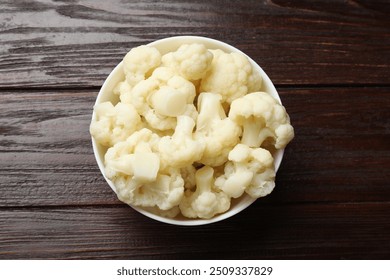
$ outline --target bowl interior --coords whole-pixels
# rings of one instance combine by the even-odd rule
[[[148,44],[158,49],[163,54],[174,51],[183,44],[196,43],[204,44],[208,49],[220,49],[226,52],[238,52],[246,55],[255,70],[259,72],[263,80],[261,91],[265,91],[281,102],[280,98],[272,82],[260,66],[244,53],[241,51],[223,42],[217,40],[204,37],[194,36],[178,36],[159,40]],[[225,213],[216,216],[210,219],[189,219],[181,216],[174,218],[168,218],[157,215],[147,211],[139,207],[129,205],[137,211],[148,217],[158,221],[170,224],[189,226],[209,224],[226,219],[240,212],[257,200],[245,194],[241,197],[233,200],[231,208]],[[119,81],[124,80],[123,65],[121,61],[112,71],[103,84],[97,97],[95,105],[110,100],[114,105],[119,101],[118,97],[113,94],[113,89]],[[105,176],[104,167],[104,155],[107,149],[103,147],[92,138],[92,143],[95,156],[99,168],[105,179],[115,193],[115,186],[112,181]],[[277,171],[279,167],[283,157],[284,150],[278,150],[274,155],[275,170]],[[95,119],[95,114],[94,112],[91,119]]]

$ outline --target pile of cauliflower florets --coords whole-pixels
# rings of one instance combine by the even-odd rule
[[[114,183],[119,200],[128,204],[141,207],[151,212],[168,217],[174,217],[181,213],[184,217],[207,219],[229,210],[232,198],[238,198],[245,193],[256,198],[268,195],[273,190],[275,177],[274,160],[270,151],[284,148],[294,136],[294,131],[284,107],[268,93],[261,92],[262,80],[259,73],[255,71],[245,55],[238,53],[227,53],[221,50],[207,49],[203,44],[184,44],[175,51],[162,55],[156,48],[145,46],[135,47],[123,58],[123,70],[126,78],[118,84],[112,92],[120,97],[118,103],[104,102],[95,106],[95,116],[90,127],[90,131],[96,142],[107,148],[105,156],[105,175]]]

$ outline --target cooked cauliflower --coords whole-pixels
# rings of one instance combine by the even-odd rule
[[[160,170],[160,158],[155,152],[159,137],[149,130],[144,128],[130,136],[126,141],[118,143],[109,149],[105,156],[106,176],[114,182],[119,199],[126,203],[137,206],[148,207],[158,206],[162,210],[167,210],[178,205],[184,192],[184,182],[178,169],[166,168],[164,171]]]
[[[130,92],[122,97],[122,102],[133,104],[139,114],[143,116],[150,127],[159,130],[165,130],[174,129],[176,125],[176,117],[180,115],[187,115],[192,116],[193,111],[196,111],[193,104],[194,99],[196,94],[194,85],[192,83],[177,75],[170,69],[165,67],[158,67],[149,78],[138,83]]]
[[[148,129],[144,128],[136,132],[135,132],[129,137],[125,141],[119,142],[107,150],[105,157],[106,176],[114,181],[118,176],[123,175],[130,176],[138,182],[142,183],[155,181],[160,167],[160,159],[157,153],[157,147],[160,137]]]
[[[92,122],[90,126],[90,132],[97,142],[104,146],[109,147],[119,142],[124,140],[133,133],[142,127],[141,119],[134,107],[130,104],[117,103],[114,107],[111,102],[105,102],[96,105],[94,108],[96,117]]]
[[[179,47],[177,51],[168,53],[162,56],[162,65],[173,69],[182,76],[186,79],[192,81],[199,80],[205,77],[207,73],[211,66],[213,55],[203,44],[184,44]]]
[[[292,126],[291,126],[289,117],[284,107],[279,102],[266,92],[254,92],[237,99],[232,102],[228,117],[243,127],[243,133],[241,142],[251,147],[260,147],[267,138],[273,138],[275,149],[282,149],[291,141],[294,136],[294,131]]]
[[[130,87],[134,86],[139,82],[145,79],[146,76],[151,73],[153,69],[160,65],[161,61],[161,54],[156,48],[143,45],[142,46],[136,47],[130,50],[125,56],[123,60],[123,67],[126,78],[126,81]]]
[[[185,194],[179,205],[181,211],[184,216],[190,218],[194,218],[198,217],[201,218],[208,219],[216,215],[227,211],[230,207],[230,199],[228,195],[223,192],[219,192],[215,189],[214,182],[214,172],[213,168],[208,166],[204,166],[196,172],[195,176],[196,180],[196,188],[195,192],[188,190]]]
[[[123,73],[125,78],[116,85],[112,92],[117,103],[104,102],[95,106],[95,116],[91,123],[90,132],[94,139],[107,150],[104,156],[105,176],[113,182],[118,198],[124,202],[163,217],[173,218],[180,214],[187,218],[209,219],[230,209],[231,199],[238,199],[246,194],[255,198],[266,196],[273,190],[275,177],[274,159],[271,152],[284,148],[295,135],[285,108],[266,92],[260,92],[262,79],[246,56],[240,53],[226,53],[221,50],[211,50],[200,44],[186,44],[162,56],[155,47],[141,46],[133,49],[123,58]]]
[[[202,79],[200,86],[200,92],[212,92],[220,94],[222,98],[221,102],[226,102],[230,104],[235,99],[243,96],[248,93],[260,90],[262,80],[258,72],[254,71],[252,66],[244,54],[236,53],[226,53],[220,50],[213,50],[214,57],[208,75]]]
[[[141,185],[140,187],[136,189],[134,198],[136,199],[126,202],[129,204],[145,207],[151,207],[156,206],[162,210],[169,210],[179,205],[183,197],[184,191],[184,182],[182,178],[178,169],[170,169],[166,170],[159,173],[155,181]]]
[[[239,142],[239,137],[241,130],[237,124],[227,117],[220,102],[222,97],[218,94],[204,92],[199,95],[198,100],[198,106],[199,114],[197,120],[197,126],[195,134],[195,138],[199,141],[204,141],[206,144],[203,154],[199,162],[206,165],[215,166],[221,165],[226,162],[229,151]]]
[[[123,96],[129,96],[127,95],[131,94],[132,86],[130,86],[125,80],[123,81],[118,83],[113,90],[113,93],[121,98]]]
[[[141,183],[130,176],[119,176],[114,182],[118,198],[123,202],[132,205],[142,207],[157,207],[157,209],[164,211],[166,215],[178,214],[178,212],[171,208],[177,207],[182,199],[184,192],[184,182],[179,173],[178,170],[170,169],[171,170],[159,173],[155,180],[147,183]]]
[[[236,198],[240,197],[244,191],[248,193],[251,196],[256,198],[268,195],[273,189],[275,185],[274,180],[275,174],[272,155],[269,151],[262,148],[251,148],[243,144],[238,144],[229,152],[229,161],[225,166],[225,173],[216,179],[215,184],[218,188],[231,197]]]
[[[205,145],[205,141],[198,141],[194,139],[193,134],[193,129],[195,125],[193,119],[187,116],[183,115],[178,117],[177,121],[177,125],[174,134],[171,136],[165,136],[160,139],[158,146],[160,156],[164,166],[168,166],[178,168],[183,168],[192,164],[201,158],[204,150]]]
[[[195,178],[196,168],[192,165],[188,165],[180,169],[181,175],[185,183],[184,187],[185,187],[186,190],[194,190],[196,186],[196,182]]]

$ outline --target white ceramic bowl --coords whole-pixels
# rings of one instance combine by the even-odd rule
[[[245,194],[241,197],[233,201],[230,209],[226,212],[209,219],[189,219],[184,217],[174,218],[166,218],[149,212],[139,207],[131,206],[135,210],[148,217],[158,221],[170,224],[186,226],[192,226],[208,224],[223,220],[235,215],[251,205],[256,200]],[[157,48],[163,54],[176,50],[181,44],[197,43],[201,43],[210,49],[220,49],[226,52],[237,52],[245,54],[241,51],[223,42],[217,40],[204,37],[194,36],[176,36],[155,41],[147,45]],[[123,68],[121,61],[113,70],[105,81],[100,90],[95,104],[98,104],[106,101],[110,101],[114,103],[118,102],[118,97],[113,94],[112,91],[116,84],[124,79]],[[267,92],[280,101],[280,98],[272,82],[259,65],[246,55],[255,70],[259,72],[263,81],[261,90]],[[114,183],[105,176],[104,167],[104,156],[106,149],[99,144],[92,138],[93,149],[99,168],[105,179],[115,193],[115,188]],[[274,156],[275,171],[277,171],[282,160],[284,150],[278,150]],[[91,119],[96,117],[94,112]]]

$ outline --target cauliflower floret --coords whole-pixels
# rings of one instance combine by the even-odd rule
[[[125,56],[123,60],[123,69],[126,77],[126,81],[131,88],[135,86],[139,82],[145,79],[148,74],[152,72],[153,69],[160,65],[161,61],[161,55],[157,49],[153,47],[142,45],[143,46],[136,47],[130,50]]]
[[[149,130],[145,128],[136,132],[124,141],[116,144],[107,151],[105,158],[106,176],[113,181],[115,186],[118,197],[121,201],[132,205],[146,207],[152,207],[156,206],[163,210],[167,210],[178,205],[184,193],[184,182],[181,176],[179,169],[167,168],[161,171],[160,164],[160,159],[156,149],[160,137]]]
[[[214,172],[213,168],[208,166],[204,166],[196,172],[195,176],[196,180],[196,189],[194,193],[189,190],[187,190],[179,205],[180,209],[182,213],[185,217],[194,218],[201,218],[208,219],[220,213],[226,212],[230,207],[230,198],[223,192],[219,192],[215,190],[214,185]]]
[[[198,98],[198,106],[199,114],[197,120],[197,125],[195,134],[195,138],[199,141],[204,141],[206,144],[202,158],[198,162],[206,165],[217,166],[222,164],[227,161],[228,152],[238,143],[241,131],[238,125],[228,118],[227,117],[220,102],[221,98],[220,94],[202,92]]]
[[[121,82],[120,82],[114,87],[113,92],[114,94],[120,96],[118,97],[129,95],[132,89],[132,85],[131,87],[125,80]]]
[[[115,185],[117,196],[121,201],[130,205],[145,207],[155,207],[156,211],[171,216],[171,215],[176,216],[178,210],[172,209],[178,206],[184,194],[184,181],[181,177],[179,171],[175,169],[171,169],[159,173],[154,181],[142,183],[130,176],[119,176],[115,181]]]
[[[176,206],[178,206],[183,197],[184,193],[184,181],[182,178],[178,169],[171,168],[171,169],[166,170],[159,173],[155,181],[148,183],[143,184],[135,190],[135,199],[128,202],[129,203],[136,206],[149,207],[157,206],[160,210],[169,210]]]
[[[161,130],[165,130],[174,129],[176,125],[176,117],[180,115],[188,115],[193,116],[194,107],[193,102],[196,94],[194,85],[190,82],[179,76],[175,75],[171,69],[164,67],[158,67],[149,78],[138,83],[128,95],[121,96],[124,102],[133,104],[139,114],[143,116],[148,124],[154,129]]]
[[[193,139],[193,130],[195,123],[193,119],[187,116],[182,115],[177,118],[177,125],[174,134],[171,136],[166,136],[162,137],[159,143],[158,147],[163,167],[164,166],[169,166],[177,168],[181,168],[190,165],[195,161],[201,159],[205,145],[204,141],[197,141]]]
[[[201,79],[205,76],[207,72],[210,68],[213,57],[213,54],[202,44],[195,44],[185,44],[180,46],[177,51],[168,53],[162,56],[162,65],[173,69],[182,76],[188,80],[193,81]]]
[[[226,53],[221,50],[213,50],[214,57],[212,63],[212,64],[207,76],[202,79],[200,86],[200,91],[213,92],[220,94],[222,97],[222,103],[226,102],[230,104],[235,99],[245,95],[246,93],[260,90],[262,81],[260,76],[257,71],[254,71],[251,64],[248,60],[246,56],[240,53]]]
[[[184,186],[186,190],[194,190],[196,185],[195,175],[196,171],[196,168],[192,165],[188,165],[180,169],[181,175],[185,183]]]
[[[275,174],[273,162],[273,158],[269,151],[262,148],[251,148],[243,144],[238,144],[229,154],[229,161],[225,166],[225,173],[216,179],[215,184],[216,186],[230,197],[237,198],[241,196],[245,190],[250,196],[257,198],[265,196],[273,191],[275,184],[274,182]]]
[[[192,105],[196,94],[195,90],[194,85],[186,80],[179,76],[174,76],[166,82],[167,86],[160,86],[159,90],[152,94],[150,98],[150,103],[157,113],[165,116],[176,117],[184,114],[187,108],[187,105]]]
[[[108,178],[114,181],[118,177],[125,175],[130,176],[139,183],[151,182],[156,179],[160,166],[160,159],[157,153],[157,147],[160,137],[148,129],[144,128],[134,133],[124,141],[118,143],[108,149],[105,155],[105,173]]]
[[[229,114],[229,118],[243,127],[243,133],[241,143],[245,144],[251,147],[260,147],[267,138],[273,138],[275,149],[282,149],[293,139],[294,135],[293,127],[291,126],[289,117],[284,107],[279,102],[266,92],[254,92],[237,99],[232,102]]]
[[[158,80],[149,77],[149,78],[138,83],[135,86],[131,91],[127,91],[124,95],[121,96],[121,101],[124,103],[128,103],[133,105],[136,109],[139,114],[142,115],[150,109],[150,105],[147,101],[150,95],[159,89],[160,84]]]
[[[119,102],[114,107],[111,102],[106,102],[98,104],[94,107],[96,118],[91,122],[90,129],[91,134],[97,142],[104,146],[109,147],[119,142],[124,140],[134,132],[142,127],[141,119],[137,112],[131,104],[124,104]]]

